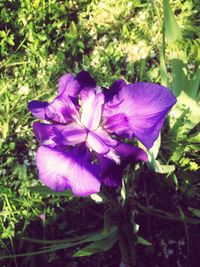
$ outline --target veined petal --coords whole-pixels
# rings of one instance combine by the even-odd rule
[[[105,106],[105,111],[102,115],[108,120],[105,121],[106,129],[118,135],[124,134],[128,134],[130,138],[136,136],[148,149],[151,148],[154,142],[157,138],[160,130],[164,122],[166,116],[171,107],[176,103],[176,99],[172,92],[168,88],[161,86],[157,84],[140,82],[124,86],[119,90],[118,94],[113,97],[112,101],[109,101]],[[129,126],[129,130],[118,128],[114,127],[110,126],[110,122],[115,119],[117,114],[123,114],[126,121],[127,121]]]
[[[119,143],[117,147],[115,149],[121,160],[121,164],[117,164],[111,160],[107,158],[100,156],[99,157],[100,164],[101,170],[102,182],[107,186],[115,187],[120,186],[121,186],[122,182],[122,179],[124,171],[128,164],[134,163],[140,160],[144,161],[148,161],[148,157],[146,153],[141,149],[130,144],[120,143]]]
[[[85,155],[82,150],[76,149],[65,153],[56,149],[53,149],[45,146],[41,146],[37,152],[36,159],[36,163],[39,170],[39,177],[42,182],[47,186],[56,191],[63,191],[70,188],[75,195],[84,196],[99,192],[100,188],[99,170],[97,166],[90,163]]]
[[[31,112],[33,116],[37,117],[39,119],[43,119],[43,120],[47,119],[46,116],[46,107],[50,104],[47,102],[45,102],[33,100],[34,101],[32,101],[28,103],[28,108]]]
[[[79,125],[75,123],[71,123],[71,124],[59,126],[54,128],[54,133],[56,134],[55,141],[57,143],[60,145],[74,145],[79,144],[85,141],[87,137],[87,133],[86,129]]]
[[[77,109],[72,100],[70,97],[62,94],[54,99],[48,106],[46,109],[46,114],[47,118],[53,121],[60,123],[66,123],[70,121],[75,120],[79,118],[79,114]]]
[[[66,123],[70,121],[75,120],[79,118],[79,114],[77,109],[70,96],[65,96],[61,95],[57,97],[49,104],[48,102],[34,101],[36,100],[32,101],[28,104],[28,107],[32,114],[36,117],[40,119],[47,120],[51,120],[60,123]]]
[[[63,93],[72,97],[76,97],[79,92],[80,88],[80,84],[79,83],[76,79],[71,73],[66,73],[68,74],[64,74],[59,80],[58,85],[58,93],[59,95],[63,94]]]
[[[96,86],[96,84],[94,80],[90,75],[89,72],[84,71],[80,71],[75,77],[70,73],[65,74],[59,79],[58,88],[58,93],[59,95],[63,94],[63,98],[65,96],[77,97],[77,94],[83,89],[94,89]]]
[[[80,93],[82,106],[81,121],[82,124],[90,130],[96,130],[98,127],[101,119],[102,107],[103,103],[104,105],[104,95],[103,93],[95,94],[95,92],[90,90],[82,90]]]
[[[96,131],[92,131],[88,133],[87,140],[87,146],[96,152],[103,155],[109,155],[107,156],[113,159],[113,160],[118,162],[119,160],[113,148],[118,144],[118,142],[110,137],[108,133],[105,130],[101,129],[97,129]]]
[[[117,114],[107,118],[103,124],[103,128],[108,131],[110,132],[114,132],[118,134],[120,136],[128,137],[127,132],[129,132],[129,122],[127,116],[124,115],[126,114],[120,113]]]
[[[53,139],[54,135],[53,129],[54,125],[52,124],[47,124],[39,122],[34,122],[33,125],[33,130],[37,140],[41,141],[42,142],[49,139]]]

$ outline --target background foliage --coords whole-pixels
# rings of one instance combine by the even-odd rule
[[[0,97],[1,101],[0,112],[0,230],[0,243],[2,266],[34,266],[38,260],[49,266],[80,266],[119,266],[120,260],[115,243],[115,230],[112,226],[111,236],[114,241],[109,243],[110,236],[97,233],[81,239],[80,234],[90,233],[101,230],[107,223],[111,225],[115,220],[109,212],[109,205],[105,202],[98,204],[90,198],[78,199],[67,192],[57,194],[41,186],[37,176],[34,157],[37,146],[31,127],[33,120],[27,109],[27,102],[33,99],[52,99],[56,92],[58,77],[67,72],[76,73],[83,69],[88,70],[100,85],[108,87],[115,79],[122,78],[129,82],[146,81],[161,83],[170,87],[178,98],[178,103],[171,113],[161,135],[161,145],[159,139],[149,153],[149,164],[135,171],[135,203],[136,223],[140,226],[138,234],[142,236],[137,242],[137,266],[145,266],[146,262],[153,265],[172,266],[195,266],[199,244],[195,243],[199,239],[198,226],[200,222],[200,192],[199,147],[200,95],[199,91],[200,75],[200,34],[198,26],[200,22],[200,7],[197,0],[146,1],[138,0],[104,0],[100,1],[76,0],[59,1],[53,0],[0,0]],[[71,257],[78,250],[76,256],[89,255],[98,252],[102,253],[99,258],[87,257],[80,259]],[[44,242],[49,239],[58,239],[68,237],[67,241],[56,244]],[[94,244],[92,249],[80,250],[83,244]],[[39,240],[43,239],[42,245],[29,240],[31,238]],[[16,258],[15,255],[25,253],[24,257]],[[44,249],[39,253],[39,247]],[[149,245],[144,247],[138,244]],[[37,252],[40,256],[34,256]]]

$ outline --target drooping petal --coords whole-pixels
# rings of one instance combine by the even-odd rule
[[[96,131],[92,131],[88,133],[87,140],[87,144],[89,147],[90,148],[100,154],[106,155],[105,154],[109,153],[110,150],[116,146],[118,142],[110,137],[108,133],[105,130],[101,129],[97,129]]]
[[[105,123],[105,128],[110,131],[118,135],[124,134],[128,134],[130,138],[137,137],[148,149],[151,148],[154,142],[157,138],[160,130],[164,122],[166,116],[171,107],[176,103],[176,99],[172,92],[168,88],[161,86],[157,84],[140,82],[124,86],[119,90],[118,94],[113,97],[112,101],[109,101],[105,106],[105,110],[102,115],[108,120]],[[127,122],[129,126],[129,130],[125,128],[123,131],[119,126],[119,130],[115,127],[113,127],[114,121],[115,118],[119,119],[118,114],[123,114],[124,118],[124,123]],[[112,127],[115,129],[113,131]]]
[[[39,122],[34,122],[33,125],[33,130],[37,140],[42,142],[49,139],[53,139],[54,135],[53,129],[54,125],[52,124],[47,124]]]
[[[128,164],[134,163],[140,160],[144,161],[148,161],[148,157],[146,153],[141,149],[130,144],[120,143],[119,144],[115,149],[118,154],[119,155],[121,160],[121,164],[117,164],[111,160],[101,156],[99,157],[101,169],[102,182],[107,186],[115,187],[120,186],[121,186],[122,182],[122,178],[124,173],[124,171]]]
[[[75,123],[69,123],[71,124],[61,126],[61,125],[54,128],[54,132],[56,136],[54,140],[57,143],[60,145],[74,145],[79,144],[85,141],[87,136],[87,132],[86,129],[79,125]]]
[[[58,84],[58,94],[60,95],[64,93],[72,97],[76,97],[79,92],[80,88],[80,84],[79,83],[76,79],[71,73],[67,73],[60,77]]]
[[[115,114],[112,116],[107,118],[107,119],[103,124],[103,128],[108,131],[111,132],[117,133],[119,136],[128,137],[129,128],[130,128],[128,119],[126,115],[121,113],[117,113],[119,114]]]
[[[64,152],[44,146],[40,146],[37,152],[36,159],[36,163],[39,170],[39,177],[42,182],[47,186],[56,191],[63,191],[70,188],[75,195],[84,196],[99,192],[100,188],[99,170],[97,166],[88,162],[87,157],[83,151],[76,148],[68,152]]]
[[[43,120],[47,119],[46,116],[46,107],[50,104],[47,102],[45,102],[33,100],[34,101],[32,101],[28,103],[28,108],[32,114],[34,116],[38,118],[39,119],[43,119]]]
[[[103,93],[95,94],[95,92],[91,90],[82,90],[80,93],[81,100],[82,106],[81,119],[81,123],[90,130],[95,130],[98,128],[101,118],[102,110],[102,106],[104,103],[104,95]]]
[[[36,117],[40,119],[47,120],[51,120],[60,123],[66,123],[73,120],[77,120],[79,118],[79,114],[75,104],[74,105],[73,101],[70,96],[66,96],[60,95],[54,99],[50,104],[48,102],[34,101],[36,100],[32,101],[28,104],[28,107],[32,114]]]
[[[49,119],[59,123],[66,123],[70,121],[77,120],[79,119],[79,114],[77,109],[72,100],[69,96],[63,96],[63,94],[54,99],[49,105],[46,109],[46,114]]]

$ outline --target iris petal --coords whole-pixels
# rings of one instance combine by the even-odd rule
[[[42,142],[49,139],[53,139],[54,135],[53,129],[54,125],[52,124],[47,124],[39,122],[34,122],[33,126],[33,130],[35,135],[37,139],[37,140]]]
[[[95,151],[100,154],[105,154],[109,153],[110,150],[116,146],[118,142],[110,137],[108,133],[105,131],[101,129],[97,129],[96,131],[92,131],[88,133],[87,142],[88,146]]]
[[[107,186],[115,187],[120,186],[121,186],[122,182],[122,179],[124,171],[128,164],[134,163],[140,160],[145,161],[149,160],[148,159],[147,154],[141,149],[130,144],[121,143],[120,142],[116,148],[115,147],[116,152],[120,157],[121,161],[120,165],[115,163],[114,161],[101,156],[99,156],[100,163],[101,169],[102,182]]]
[[[39,170],[39,177],[42,182],[47,186],[56,191],[63,191],[70,188],[75,195],[84,196],[99,192],[100,188],[99,170],[97,165],[92,164],[87,160],[87,156],[83,151],[76,148],[68,152],[64,152],[44,146],[40,146],[37,152],[36,159],[36,163]]]
[[[31,112],[33,116],[37,117],[39,119],[43,119],[43,120],[47,119],[46,116],[46,107],[50,104],[47,102],[45,102],[33,100],[34,101],[32,101],[28,103],[28,108]]]
[[[105,126],[109,131],[113,132],[118,135],[124,134],[128,134],[130,138],[137,137],[147,148],[151,148],[154,142],[157,138],[166,116],[171,107],[176,103],[176,99],[172,92],[168,88],[158,85],[159,84],[145,83],[142,82],[124,86],[119,90],[118,94],[114,96],[112,100],[107,103],[105,107],[105,111],[103,114],[106,119]],[[123,120],[128,122],[128,127],[124,129],[115,127],[114,126],[112,130],[112,124],[116,125],[114,122],[115,118],[119,119],[118,114],[123,114],[125,119]]]
[[[95,94],[95,92],[90,90],[82,90],[80,93],[81,98],[82,106],[81,123],[85,125],[89,130],[96,130],[99,125],[101,118],[102,111],[102,107],[104,103],[104,95],[103,93]]]
[[[87,136],[87,131],[81,126],[75,123],[71,123],[67,125],[61,125],[54,128],[54,132],[56,136],[54,140],[57,143],[60,145],[74,145],[79,144],[85,141]]]
[[[79,83],[74,77],[71,73],[66,73],[68,74],[64,74],[59,80],[58,85],[58,93],[59,95],[63,94],[63,93],[72,97],[76,97],[80,89],[80,85]]]

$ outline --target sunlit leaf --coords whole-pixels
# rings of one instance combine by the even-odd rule
[[[163,0],[163,5],[164,17],[164,21],[165,33],[166,37],[169,42],[173,42],[179,39],[181,39],[182,35],[178,25],[175,17],[171,9],[169,2],[169,0]]]
[[[151,246],[152,244],[152,243],[140,236],[138,236],[137,241],[137,243],[145,246]]]
[[[179,59],[173,58],[171,61],[172,69],[173,81],[172,85],[173,89],[173,91],[175,95],[176,96],[180,95],[181,92],[186,90],[188,86],[187,70],[186,65],[181,59]]]
[[[196,216],[200,218],[200,209],[192,208],[193,207],[188,207],[188,210],[194,214]]]

